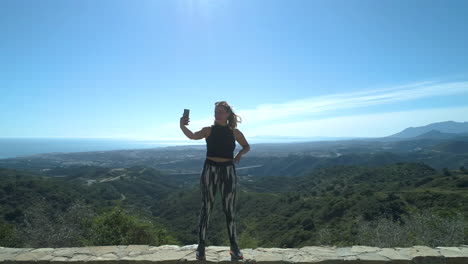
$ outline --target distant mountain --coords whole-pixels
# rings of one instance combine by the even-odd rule
[[[445,122],[433,123],[425,126],[417,127],[413,127],[407,128],[400,132],[393,135],[388,136],[387,138],[399,138],[403,139],[408,138],[417,137],[429,132],[433,131],[437,131],[441,133],[452,134],[457,134],[468,133],[468,122],[461,122],[447,121]],[[442,135],[437,135],[440,136]]]
[[[441,139],[445,140],[449,139],[453,139],[459,136],[460,134],[449,133],[445,133],[441,132],[438,130],[432,130],[428,132],[420,135],[413,138],[411,139]]]

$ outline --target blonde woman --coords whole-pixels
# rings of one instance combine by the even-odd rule
[[[242,133],[237,127],[237,123],[241,122],[240,117],[235,114],[229,104],[225,101],[215,102],[215,120],[213,125],[202,128],[200,131],[194,133],[187,128],[189,121],[189,117],[185,115],[180,118],[180,127],[185,135],[190,139],[197,140],[205,138],[207,146],[207,150],[206,157],[200,179],[200,184],[202,199],[202,204],[199,217],[199,233],[197,253],[197,259],[201,260],[205,260],[205,256],[206,234],[210,215],[213,208],[215,195],[219,187],[221,193],[223,208],[226,218],[227,227],[230,243],[230,254],[233,259],[243,259],[243,255],[240,250],[237,241],[235,218],[236,190],[237,176],[234,163],[239,163],[242,156],[250,150],[250,146]],[[243,148],[234,156],[234,151],[236,144],[236,140]]]

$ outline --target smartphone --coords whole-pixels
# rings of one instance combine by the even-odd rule
[[[188,109],[184,109],[184,111],[183,116],[184,116],[188,117],[189,115],[190,110]]]

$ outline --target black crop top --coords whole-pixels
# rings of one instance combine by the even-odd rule
[[[219,157],[224,158],[233,159],[233,153],[236,145],[233,130],[231,130],[229,126],[213,125],[211,127],[211,131],[210,135],[206,138],[207,148],[207,152],[206,157]]]

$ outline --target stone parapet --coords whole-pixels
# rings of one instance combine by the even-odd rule
[[[383,248],[362,246],[344,247],[318,246],[310,246],[299,248],[266,248],[242,249],[244,256],[243,262],[250,263],[274,264],[297,263],[303,264],[310,263],[333,264],[433,264],[468,264],[468,244],[457,247],[440,247],[432,248],[424,246],[415,246],[407,248]],[[61,264],[70,263],[79,264],[83,263],[90,264],[125,264],[165,264],[187,262],[227,263],[232,261],[229,254],[229,247],[217,246],[206,247],[206,261],[199,261],[195,259],[196,245],[181,246],[167,245],[156,247],[144,245],[130,245],[128,246],[107,246],[60,248],[10,248],[0,247],[0,264],[23,264],[27,263],[48,264]]]

